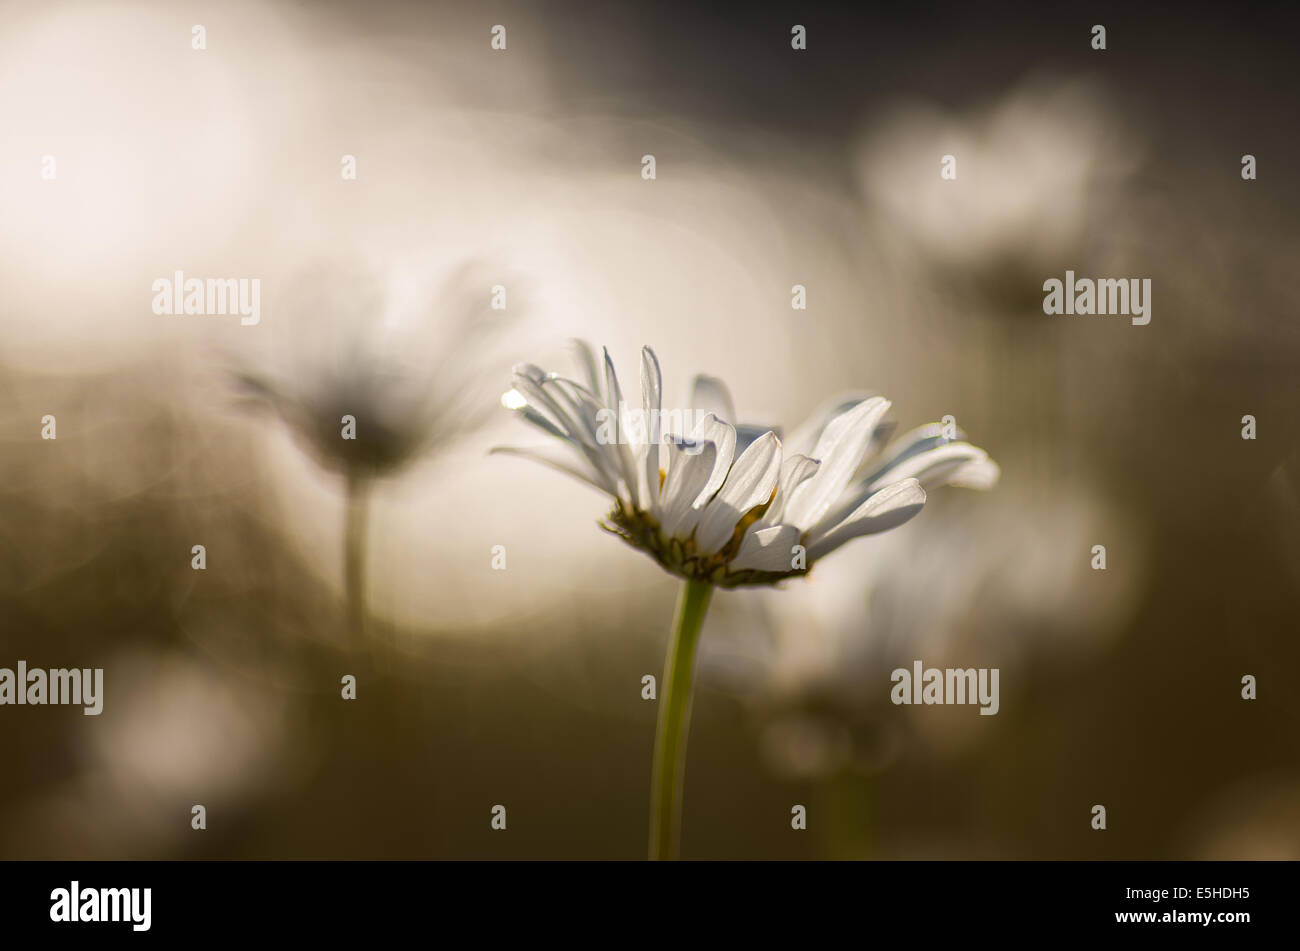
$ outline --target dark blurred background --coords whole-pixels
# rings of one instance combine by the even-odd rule
[[[992,493],[939,490],[913,524],[851,544],[787,589],[719,594],[705,628],[686,776],[683,855],[689,858],[1300,858],[1300,746],[1295,603],[1300,584],[1300,326],[1297,319],[1297,17],[1286,5],[895,4],[880,10],[771,4],[704,11],[688,4],[57,3],[0,5],[0,667],[104,667],[104,714],[67,707],[0,707],[0,856],[7,858],[642,858],[656,704],[640,699],[642,675],[660,676],[676,587],[656,565],[597,529],[605,502],[575,482],[486,449],[528,438],[495,404],[517,360],[564,370],[568,337],[608,344],[631,390],[638,346],[656,347],[669,393],[683,396],[697,371],[728,380],[743,420],[792,426],[835,390],[868,387],[888,395],[903,429],[950,414],[1004,470]],[[252,405],[236,382],[255,372],[309,415],[361,394],[382,409],[424,383],[465,425],[410,416],[426,450],[376,481],[369,494],[365,650],[350,642],[343,568],[344,484],[286,413]],[[1001,711],[890,705],[889,670],[925,664],[1001,668]],[[1042,314],[1043,280],[1078,275],[1152,279],[1152,323]],[[263,319],[153,315],[151,282],[181,269],[189,276],[260,278]],[[509,306],[483,342],[461,333],[494,283],[509,288]],[[321,261],[346,278],[323,304],[298,291]],[[339,699],[342,674],[359,675],[357,701]],[[808,806],[808,832],[790,830],[791,805]],[[790,50],[791,25],[807,26],[808,50]],[[957,156],[957,181],[939,180],[942,155]],[[790,309],[791,285],[807,286],[808,310]],[[488,826],[496,803],[509,809],[505,834]],[[192,804],[207,806],[208,829],[190,829]],[[1092,805],[1107,806],[1107,831],[1090,829]],[[1258,181],[1240,178],[1245,153],[1257,156]],[[1244,674],[1258,678],[1258,700],[1240,699]],[[507,50],[490,49],[492,25],[507,27]],[[1092,24],[1107,27],[1106,51],[1090,48]],[[57,416],[57,440],[40,439],[43,415]],[[339,176],[341,156],[357,157],[356,181]],[[207,547],[207,570],[190,569],[194,544]],[[1089,568],[1096,544],[1107,546],[1107,570]],[[657,180],[640,178],[645,153],[656,155]],[[57,179],[41,179],[42,156],[57,157]],[[1256,417],[1258,439],[1241,439],[1243,415]]]

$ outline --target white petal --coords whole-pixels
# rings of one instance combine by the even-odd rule
[[[955,472],[949,475],[946,481],[946,485],[983,490],[992,489],[1000,479],[1001,470],[997,463],[991,459],[987,458],[966,463]]]
[[[908,479],[885,487],[871,496],[844,521],[819,537],[809,537],[807,548],[808,559],[811,563],[853,538],[861,535],[878,533],[902,524],[921,511],[926,499],[925,491],[916,479]]]
[[[933,444],[932,437],[921,435],[915,445],[921,448],[916,453],[896,452],[894,458],[903,461],[887,464],[865,479],[857,480],[840,499],[810,530],[811,535],[819,534],[840,523],[865,500],[885,486],[909,478],[916,478],[927,491],[947,484],[978,489],[988,489],[995,485],[1000,475],[1000,469],[982,450],[965,443],[939,443],[937,448],[924,448]]]
[[[778,525],[749,531],[743,539],[736,557],[729,564],[730,570],[753,570],[787,572],[793,571],[794,547],[799,544],[799,530],[791,525]]]
[[[737,437],[735,428],[712,414],[708,414],[699,422],[693,435],[694,440],[714,442],[717,447],[717,453],[714,470],[695,501],[701,510],[722,485],[733,462]]]
[[[598,414],[603,407],[579,385],[562,377],[551,376],[542,381],[539,388],[553,400],[553,404],[561,407],[573,425],[571,431],[590,445],[598,447],[601,443],[599,435],[600,421]]]
[[[953,442],[907,456],[872,476],[867,487],[868,491],[874,491],[884,485],[908,478],[917,478],[926,488],[933,488],[947,483],[948,479],[967,466],[972,465],[977,468],[989,461],[985,451],[968,443]]]
[[[527,402],[531,408],[568,437],[577,438],[572,434],[573,422],[568,416],[554,401],[553,397],[542,390],[541,384],[545,378],[545,374],[538,368],[525,364],[515,366],[512,376],[515,392],[519,393]]]
[[[876,471],[873,478],[887,468],[921,452],[965,439],[965,433],[956,428],[954,438],[945,438],[944,433],[945,426],[941,423],[929,423],[915,428],[899,438],[882,453],[876,465]]]
[[[522,362],[512,366],[512,376],[523,376],[536,382],[539,382],[547,376],[546,372],[536,365],[526,362]]]
[[[549,424],[559,430],[563,437],[584,455],[593,468],[612,484],[618,484],[618,474],[602,448],[597,445],[585,422],[574,416],[574,408],[568,400],[562,402],[556,398],[562,394],[539,368],[524,363],[515,367],[514,378],[515,389],[527,399],[530,408],[536,411]]]
[[[601,380],[596,357],[592,348],[587,341],[575,338],[572,342],[578,353],[580,364],[585,376],[588,388],[595,394],[601,394]]]
[[[838,499],[857,468],[878,424],[891,404],[881,397],[874,397],[860,403],[828,423],[812,454],[821,463],[815,475],[796,488],[786,505],[784,520],[803,529],[815,524]]]
[[[728,389],[720,379],[704,375],[697,375],[693,383],[692,408],[700,418],[711,413],[723,421],[734,424],[736,419],[734,405]]]
[[[735,462],[723,485],[714,498],[707,506],[696,530],[695,539],[699,550],[706,555],[717,551],[730,540],[741,517],[754,508],[767,502],[776,486],[781,466],[781,443],[774,433],[769,433],[755,441]]]
[[[553,436],[568,440],[568,435],[545,416],[528,403],[526,398],[516,389],[512,389],[502,396],[502,405],[518,413],[522,418]]]
[[[953,443],[965,441],[965,433],[959,429],[954,429],[954,434],[950,437],[943,435],[946,427],[941,423],[929,423],[916,428],[896,440],[881,453],[878,459],[874,460],[869,474],[861,481],[865,484],[875,481],[893,467],[916,455]]]
[[[539,389],[564,411],[571,424],[571,432],[577,439],[594,466],[608,476],[613,483],[627,485],[624,461],[620,454],[621,446],[608,444],[602,430],[601,414],[605,410],[596,397],[580,385],[564,378],[552,375],[543,381]],[[626,489],[618,494],[630,502],[631,497]]]
[[[839,395],[819,405],[804,422],[788,434],[782,442],[787,454],[813,454],[813,450],[828,424],[834,419],[873,396],[869,393],[848,393]]]
[[[574,394],[582,390],[579,385],[552,374],[545,374],[538,368],[528,365],[520,365],[515,368],[514,379],[515,391],[524,397],[530,407],[562,431],[566,437],[579,444],[594,448],[597,444],[592,412],[580,405]]]
[[[736,453],[740,454],[744,451],[758,439],[770,432],[775,433],[780,440],[781,436],[780,427],[754,425],[750,424],[737,424],[735,428],[737,437],[736,448]]]
[[[493,447],[488,454],[511,455],[529,459],[538,462],[576,478],[611,496],[616,494],[614,486],[609,483],[603,475],[593,470],[584,471],[549,451],[541,449],[529,449],[514,447]]]
[[[685,539],[698,520],[700,512],[693,504],[716,466],[717,446],[711,442],[700,442],[670,435],[665,441],[669,464],[659,502],[661,531],[667,536]]]
[[[615,368],[607,347],[603,347],[602,352],[602,361],[604,381],[604,389],[602,394],[606,405],[611,408],[618,409],[623,399]]]
[[[659,494],[659,479],[660,465],[659,452],[662,436],[660,420],[660,413],[662,406],[662,376],[656,355],[650,347],[643,347],[641,365],[642,402],[648,431],[643,468],[644,480],[641,487],[642,505],[652,512],[656,511]]]
[[[627,488],[628,501],[637,501],[638,479],[635,449],[630,445],[624,413],[624,400],[613,363],[608,351],[604,348],[603,353],[605,384],[605,408],[613,412],[615,421],[615,438],[612,444],[602,446]]]
[[[781,524],[786,505],[794,489],[816,473],[820,463],[802,454],[784,455],[776,496],[771,505],[758,522],[759,527]]]

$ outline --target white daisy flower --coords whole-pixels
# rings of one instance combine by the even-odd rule
[[[890,402],[875,395],[837,400],[783,442],[775,430],[738,425],[726,387],[714,378],[697,377],[687,412],[663,413],[660,365],[652,349],[642,348],[640,410],[629,410],[607,350],[600,371],[592,349],[580,343],[586,379],[584,384],[527,364],[514,367],[514,385],[501,402],[573,450],[570,456],[520,449],[494,450],[529,456],[568,473],[612,497],[613,506],[603,526],[684,579],[668,645],[652,769],[649,857],[674,858],[678,848],[686,738],[696,648],[713,588],[771,584],[807,572],[816,561],[853,538],[901,525],[922,509],[927,488],[946,483],[991,487],[999,470],[982,449],[946,436],[938,424],[922,427],[881,451],[891,429],[885,418]],[[665,428],[665,418],[675,422],[690,433]]]
[[[649,554],[674,575],[726,588],[770,584],[807,572],[815,562],[852,539],[899,526],[921,511],[928,489],[947,484],[989,488],[997,481],[999,469],[983,450],[960,439],[946,438],[939,423],[920,427],[887,447],[889,401],[876,395],[835,400],[783,442],[777,430],[738,425],[726,386],[713,377],[697,376],[689,409],[666,413],[662,407],[660,367],[652,349],[641,350],[641,407],[629,409],[608,351],[603,353],[603,374],[591,349],[581,343],[586,382],[578,382],[525,363],[514,367],[514,385],[501,402],[568,446],[569,456],[539,449],[499,448],[493,451],[527,456],[568,473],[609,495],[614,502],[603,526]],[[665,419],[693,424],[690,432],[666,432]]]

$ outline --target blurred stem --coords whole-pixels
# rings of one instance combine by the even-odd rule
[[[344,547],[345,586],[349,632],[354,646],[358,648],[365,642],[366,610],[366,562],[369,513],[369,480],[364,476],[349,471],[346,480],[346,501]]]
[[[667,653],[655,745],[652,778],[649,856],[651,860],[669,860],[677,858],[681,811],[681,799],[696,647],[713,590],[711,583],[691,580],[685,582],[680,592]]]
[[[865,860],[871,856],[873,845],[872,835],[874,804],[874,779],[851,768],[841,768],[823,786],[824,810],[828,820],[823,824],[823,854],[832,860]]]

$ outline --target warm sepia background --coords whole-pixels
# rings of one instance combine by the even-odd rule
[[[898,5],[888,14],[761,6],[726,17],[685,3],[0,3],[0,665],[105,667],[105,712],[97,719],[67,707],[0,707],[0,856],[7,858],[638,858],[644,856],[655,705],[640,699],[641,676],[660,672],[676,586],[655,564],[597,529],[605,501],[578,482],[487,449],[534,438],[495,404],[518,360],[567,371],[571,336],[606,345],[629,376],[642,343],[658,350],[669,403],[702,371],[728,380],[743,420],[792,425],[838,389],[870,388],[888,395],[903,429],[951,414],[1004,468],[993,493],[945,489],[904,529],[853,543],[787,589],[720,594],[706,625],[689,749],[682,852],[687,858],[1300,858],[1300,716],[1296,600],[1300,585],[1300,360],[1296,19],[1274,6],[1048,9],[1043,5]],[[349,670],[342,576],[343,486],[272,413],[254,412],[233,377],[261,371],[315,396],[329,427],[353,393],[386,383],[376,349],[464,408],[429,435],[431,451],[373,492],[369,541],[370,630],[381,656],[353,703],[339,699],[339,678]],[[933,666],[1000,667],[1002,711],[889,705],[889,671],[919,658]],[[1044,316],[1041,283],[1065,272],[1153,280],[1152,322]],[[262,321],[153,315],[151,281],[174,273],[262,280]],[[505,315],[483,309],[493,284],[509,288]],[[808,26],[809,50],[790,50],[791,24]],[[809,807],[808,832],[789,829],[794,803]],[[508,806],[508,832],[488,828],[495,803]],[[958,181],[939,180],[943,154],[957,155]],[[1108,27],[1108,50],[1089,48],[1092,23]],[[1108,830],[1089,829],[1092,804],[1108,807]],[[1259,700],[1240,700],[1242,675],[1258,677]],[[1258,181],[1240,179],[1242,154],[1258,157]],[[190,830],[192,804],[207,806],[208,830]],[[790,309],[791,285],[807,286],[808,310]],[[207,546],[207,571],[190,570],[192,545]],[[496,23],[508,27],[506,52],[488,47]],[[39,438],[44,414],[57,416],[57,441]],[[1107,571],[1088,567],[1095,544],[1107,546]],[[357,181],[340,179],[344,154],[357,156]],[[656,155],[657,181],[640,178],[643,154]],[[491,546],[506,546],[508,569],[491,570]],[[40,179],[42,155],[56,156],[58,179]],[[1257,417],[1258,439],[1241,439],[1242,415]],[[207,50],[191,49],[191,25],[205,25]]]

